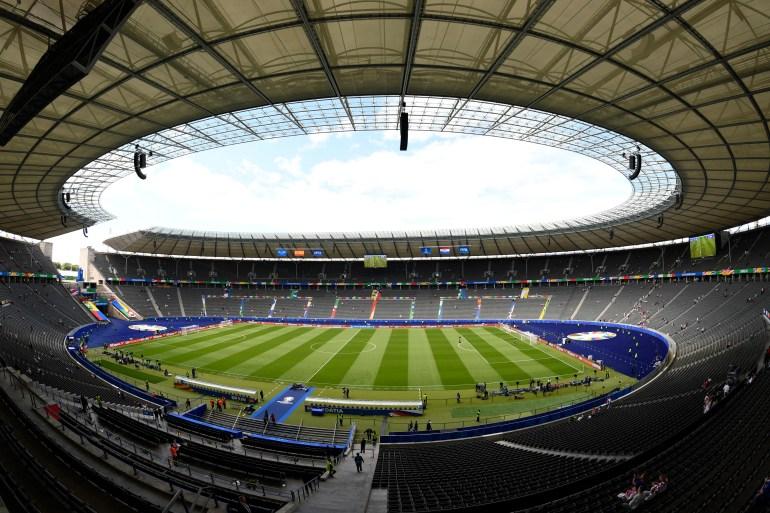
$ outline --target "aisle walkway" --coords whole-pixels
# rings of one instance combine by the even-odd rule
[[[319,489],[308,501],[301,504],[295,511],[299,513],[364,513],[367,509],[368,500],[379,450],[379,445],[373,450],[369,446],[364,456],[363,472],[357,473],[354,458],[357,451],[352,451],[348,456],[343,458],[336,468],[337,472],[335,477],[322,482]],[[355,444],[356,449],[360,448],[359,443]]]

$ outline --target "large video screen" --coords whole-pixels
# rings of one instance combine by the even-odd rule
[[[716,254],[717,245],[716,240],[716,235],[712,233],[700,236],[689,238],[690,250],[690,255],[691,259],[696,259],[710,257],[714,257]]]
[[[387,259],[386,255],[364,255],[364,268],[387,268]]]

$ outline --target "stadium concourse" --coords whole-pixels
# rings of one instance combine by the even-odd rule
[[[599,512],[756,513],[770,508],[770,291],[770,121],[770,27],[767,0],[325,0],[0,0],[0,289],[0,510],[25,513],[166,512],[345,512],[366,513]],[[110,237],[107,251],[83,248],[80,277],[65,282],[52,262],[49,239],[111,221],[105,190],[122,178],[153,188],[155,165],[208,150],[284,137],[377,130],[396,130],[400,150],[409,151],[409,132],[432,131],[526,142],[583,155],[622,179],[631,193],[613,208],[581,217],[525,225],[494,218],[490,226],[416,231],[409,225],[387,231],[250,233],[151,228]],[[191,197],[196,209],[216,208],[222,200],[210,184],[193,184],[218,199]],[[284,381],[294,367],[305,370],[303,382]],[[501,170],[517,164],[512,152],[501,157]],[[509,195],[534,194],[547,199],[548,191],[514,191]]]

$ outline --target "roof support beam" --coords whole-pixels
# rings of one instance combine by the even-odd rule
[[[417,42],[419,37],[419,33],[421,25],[424,6],[423,0],[415,0],[412,16],[410,30],[410,34],[405,59],[400,91],[400,98],[397,121],[397,126],[400,121],[400,115],[403,109],[404,99],[407,93],[415,56]]]
[[[672,19],[678,16],[700,4],[704,0],[688,0],[638,31],[629,37],[624,39],[618,44],[599,57],[587,63],[571,74],[557,85],[540,95],[529,103],[526,107],[530,108],[537,104],[554,93],[557,92],[573,81],[598,65],[606,61],[619,52],[635,43],[642,38],[653,32],[667,23]]]
[[[197,32],[180,18],[164,3],[157,0],[147,0],[150,5],[165,18],[191,39],[192,41],[213,58],[224,68],[252,93],[264,103],[275,107],[274,102],[251,82],[225,58],[202,38]],[[276,108],[286,119],[295,125],[306,134],[307,133],[303,127],[293,119],[280,110]],[[251,130],[248,126],[244,124],[250,132],[260,139],[263,138]]]
[[[447,127],[458,113],[464,109],[468,102],[474,98],[518,46],[527,35],[530,30],[534,27],[551,6],[555,0],[540,0],[522,27],[520,31],[513,35],[508,43],[503,49],[489,68],[475,85],[466,98],[461,102],[459,106],[455,106],[447,119],[442,132]]]
[[[329,83],[334,93],[341,103],[354,130],[355,125],[350,107],[347,102],[347,98],[343,96],[332,71],[330,64],[319,39],[317,33],[310,20],[306,9],[303,0],[290,0],[298,17],[302,22],[303,28],[310,43],[314,50]]]

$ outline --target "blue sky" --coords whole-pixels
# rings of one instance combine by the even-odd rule
[[[79,249],[88,245],[107,250],[101,242],[112,236],[152,226],[201,230],[270,232],[387,231],[485,227],[543,222],[577,217],[605,210],[624,201],[632,191],[627,180],[608,166],[582,155],[528,143],[476,136],[418,132],[410,133],[409,152],[398,152],[398,131],[313,135],[256,142],[208,151],[149,167],[144,182],[132,175],[111,186],[102,197],[102,205],[118,219],[91,228],[87,239],[79,231],[52,239],[55,260],[78,262]]]

